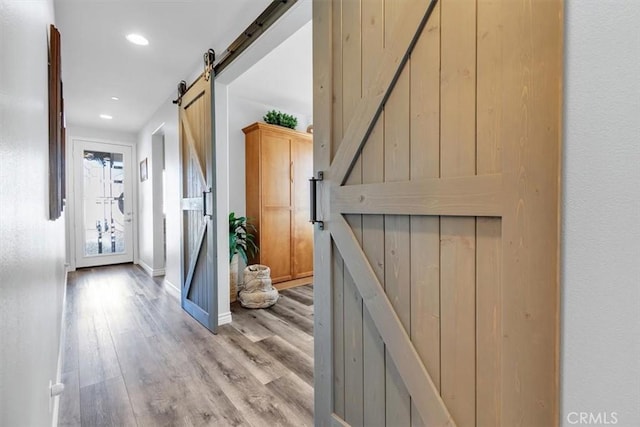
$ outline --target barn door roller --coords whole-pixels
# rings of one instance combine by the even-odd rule
[[[186,81],[182,80],[183,81],[180,81],[177,87],[177,90],[178,94],[177,99],[173,100],[172,103],[181,106],[182,100],[183,95],[187,92],[187,85]]]
[[[208,51],[204,53],[204,77],[205,81],[209,81],[211,75],[213,71],[215,59],[215,53],[213,49],[209,49]]]
[[[309,179],[310,187],[310,222],[313,224],[319,223],[319,229],[322,230],[324,229],[324,222],[317,219],[317,205],[316,201],[317,197],[317,182],[323,181],[323,173],[321,170],[317,173],[317,177],[313,177]]]

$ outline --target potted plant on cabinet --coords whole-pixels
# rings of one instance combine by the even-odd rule
[[[236,217],[234,212],[229,213],[229,227],[230,271],[230,294],[232,302],[236,300],[238,289],[238,260],[240,256],[247,265],[250,257],[252,257],[258,252],[258,248],[255,243],[255,236],[251,233],[255,231],[255,227],[249,223],[246,217]]]

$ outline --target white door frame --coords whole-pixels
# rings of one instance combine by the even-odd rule
[[[67,196],[65,204],[67,232],[67,247],[68,251],[67,255],[68,271],[76,271],[76,219],[81,220],[80,214],[76,215],[78,207],[75,202],[75,191],[74,186],[75,180],[74,159],[73,155],[77,141],[105,144],[130,147],[131,149],[130,175],[132,180],[132,202],[131,211],[133,212],[132,219],[133,263],[138,264],[139,260],[138,237],[138,181],[139,177],[137,171],[138,162],[137,159],[137,147],[135,142],[125,142],[89,137],[84,137],[80,135],[68,135],[67,140],[68,146],[66,163],[67,167]]]

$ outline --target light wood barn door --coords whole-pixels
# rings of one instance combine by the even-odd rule
[[[324,221],[324,229],[315,229],[315,425],[414,426],[551,426],[558,425],[559,189],[562,59],[562,5],[561,1],[469,0],[315,0],[314,7],[314,172],[324,172],[324,180],[318,183],[318,219]]]
[[[179,112],[179,125],[181,152],[182,184],[182,235],[181,296],[182,308],[211,331],[216,332],[218,318],[217,295],[217,271],[215,197],[215,156],[213,140],[213,78],[206,80],[202,75],[182,97]]]

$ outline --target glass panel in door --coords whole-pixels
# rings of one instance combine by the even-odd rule
[[[113,144],[74,140],[74,152],[75,225],[76,267],[83,267],[133,262],[133,224],[132,197],[133,193],[131,147]]]
[[[109,254],[124,253],[126,248],[125,238],[124,183],[124,163],[123,154],[88,150],[83,150],[83,171],[84,189],[83,194],[85,235],[84,250],[86,256]]]

